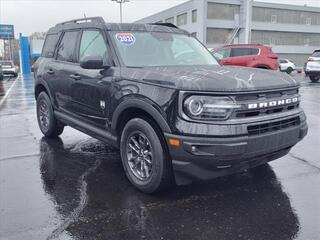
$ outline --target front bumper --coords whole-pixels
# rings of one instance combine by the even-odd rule
[[[177,139],[181,142],[179,146],[173,146],[168,144],[169,151],[171,156],[176,182],[179,185],[190,183],[194,180],[206,180],[221,176],[238,172],[273,160],[281,157],[287,154],[292,146],[298,142],[307,134],[308,128],[304,118],[297,126],[293,126],[288,128],[252,136],[247,135],[227,137],[221,137],[187,136],[171,134],[165,134],[168,143],[170,139]]]
[[[305,70],[306,77],[307,76],[320,76],[320,69],[319,71],[309,70]]]

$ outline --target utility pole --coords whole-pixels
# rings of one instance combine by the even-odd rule
[[[120,7],[120,21],[122,24],[122,4],[127,3],[125,2],[129,2],[129,0],[111,0],[114,2],[119,3]]]

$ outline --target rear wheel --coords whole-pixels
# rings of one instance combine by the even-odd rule
[[[292,67],[288,67],[286,71],[287,74],[291,74],[293,70],[293,68]]]
[[[311,82],[315,83],[319,81],[320,77],[320,76],[310,76],[310,78]]]
[[[64,127],[62,124],[57,121],[54,115],[53,109],[50,98],[49,97],[45,92],[41,92],[38,97],[37,100],[37,118],[39,127],[43,134],[47,137],[55,138],[62,134]]]
[[[132,184],[140,190],[146,193],[152,193],[169,187],[172,183],[173,176],[171,162],[159,135],[149,122],[139,118],[134,118],[126,124],[121,135],[120,149],[123,166],[127,177]]]

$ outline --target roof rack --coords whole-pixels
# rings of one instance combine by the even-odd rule
[[[105,22],[103,18],[101,17],[91,17],[87,18],[82,18],[71,20],[56,24],[56,26],[60,26],[68,24],[79,24],[88,22],[95,23],[105,24]]]
[[[151,25],[157,25],[169,27],[176,28],[178,29],[179,28],[175,25],[171,23],[151,23]]]

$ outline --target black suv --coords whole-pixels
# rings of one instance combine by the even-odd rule
[[[299,141],[307,134],[306,116],[300,106],[299,83],[286,74],[251,68],[229,67],[221,67],[208,50],[195,38],[189,33],[170,24],[121,24],[105,23],[101,17],[68,21],[58,24],[48,31],[42,53],[35,65],[35,97],[37,101],[37,112],[39,127],[46,137],[56,137],[62,133],[65,126],[70,126],[120,149],[123,166],[127,176],[131,183],[141,190],[150,193],[168,186],[174,181],[178,184],[187,184],[194,180],[204,180],[241,171],[245,169],[263,164],[283,156]]]

